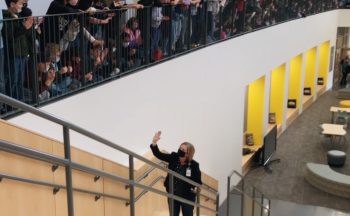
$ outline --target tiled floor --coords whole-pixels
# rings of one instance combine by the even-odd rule
[[[341,198],[319,190],[310,185],[304,178],[303,172],[307,162],[321,163],[326,164],[326,153],[329,148],[338,149],[347,152],[348,157],[345,166],[336,170],[345,174],[350,174],[350,151],[348,147],[349,143],[345,145],[340,145],[330,146],[329,140],[324,140],[320,135],[319,125],[323,123],[329,123],[331,116],[329,109],[331,105],[338,105],[339,100],[335,98],[336,92],[327,92],[298,117],[288,129],[279,137],[278,141],[277,152],[274,158],[280,158],[282,162],[272,164],[273,171],[270,175],[262,168],[253,169],[248,174],[246,178],[247,182],[254,184],[268,196],[273,199],[282,200],[300,204],[326,207],[350,213],[350,199]],[[340,215],[335,213],[313,214],[310,215]],[[350,141],[350,129],[348,129],[347,140]],[[308,214],[288,214],[291,215],[302,215],[309,216],[309,212]],[[319,210],[311,210],[316,212]]]

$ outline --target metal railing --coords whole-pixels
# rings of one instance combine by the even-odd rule
[[[136,180],[136,182],[140,182],[144,179],[146,179],[149,175],[151,173],[157,168],[153,167],[149,167],[146,171],[141,174]],[[202,183],[202,188],[206,188],[207,191],[211,191],[212,193],[217,194],[218,192],[216,189],[204,183]],[[164,176],[159,176],[153,180],[149,185],[151,187],[157,183],[162,180],[163,180],[164,182],[165,178]],[[203,194],[201,194],[205,199],[205,201],[213,200],[215,202],[213,203],[217,205],[219,204],[215,201],[217,200],[216,198],[214,199],[210,197]],[[147,190],[143,190],[135,199],[135,203],[137,201],[144,195],[148,192]],[[161,161],[157,163],[165,167],[168,164],[165,162]],[[127,185],[126,184],[125,189],[129,189],[129,185]],[[127,202],[127,205],[129,205],[129,202]]]
[[[236,191],[241,197],[241,216],[245,216],[244,212],[245,210],[245,201],[247,197],[252,203],[251,209],[251,216],[255,216],[255,210],[256,204],[261,207],[260,208],[260,216],[264,215],[263,212],[266,211],[268,216],[270,215],[270,213],[271,199],[270,199],[254,186],[250,185],[252,189],[252,195],[246,192],[245,188],[247,183],[246,183],[243,175],[242,175],[238,172],[234,170],[230,174],[227,179],[227,207],[226,212],[227,210],[227,216],[230,216],[230,196],[232,192],[232,191]],[[240,189],[236,186],[231,186],[231,178],[234,176],[232,175],[236,175],[240,178],[240,182],[242,189]],[[258,201],[256,198],[256,192],[260,193],[261,195],[260,199]],[[268,203],[267,206],[264,205],[266,199]]]
[[[152,187],[154,185],[160,181],[164,181],[165,179],[165,177],[163,176],[159,176],[153,180],[148,186]],[[217,200],[217,196],[215,199],[206,195],[202,194],[199,195],[203,197],[204,197],[206,202],[207,201],[212,200],[216,205],[218,204]],[[135,198],[135,202],[136,202],[140,199],[146,194],[147,194],[148,191],[146,190],[144,190],[140,192]],[[206,186],[204,183],[202,186],[206,187]],[[215,190],[214,192],[217,194],[218,192]],[[129,205],[130,203],[128,202],[125,204]]]
[[[216,1],[202,1],[198,4],[192,5],[173,5],[167,0],[160,0],[161,4],[152,7],[134,8],[126,7],[121,9],[107,10],[99,10],[93,13],[84,12],[73,14],[53,14],[33,18],[33,25],[27,24],[24,32],[23,26],[29,18],[23,15],[16,19],[5,17],[2,21],[3,26],[0,38],[0,44],[4,44],[0,49],[3,53],[4,61],[0,61],[0,92],[34,106],[39,106],[110,80],[115,79],[159,62],[213,43],[235,37],[239,35],[287,21],[343,7],[350,6],[349,0],[281,0],[277,3],[273,1],[248,1],[238,0]],[[14,112],[13,108],[0,104],[0,115],[7,116]]]
[[[169,205],[172,210],[174,200],[182,202],[195,207],[197,216],[201,215],[199,209],[205,209],[218,215],[217,209],[212,209],[200,204],[199,199],[202,190],[207,190],[199,184],[179,174],[145,158],[106,139],[71,123],[65,121],[50,114],[35,108],[0,93],[0,102],[7,104],[11,106],[45,119],[62,126],[63,127],[64,147],[64,158],[49,154],[10,143],[0,142],[0,149],[4,151],[47,162],[56,165],[65,167],[66,183],[68,214],[70,216],[74,215],[73,197],[72,174],[73,169],[92,174],[96,176],[108,178],[129,185],[129,201],[130,215],[135,216],[135,187],[137,187],[166,197],[170,199]],[[93,168],[71,161],[70,148],[71,148],[69,136],[70,130],[74,131],[128,155],[129,157],[129,178],[126,178]],[[134,176],[134,159],[137,159],[149,165],[165,172],[169,175],[169,185],[170,193],[165,192],[136,182]],[[174,178],[175,177],[198,188],[197,193],[197,198],[196,202],[193,202],[178,196],[174,194],[173,182]],[[63,187],[60,186],[34,180],[22,179],[12,176],[13,179],[27,181],[33,183],[41,184],[58,188]],[[173,210],[169,212],[171,216],[173,215]],[[10,176],[2,175],[5,177],[12,177]],[[218,197],[218,192],[214,194]],[[212,191],[208,190],[209,193],[213,193]]]

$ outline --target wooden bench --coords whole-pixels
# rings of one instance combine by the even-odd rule
[[[321,190],[341,197],[350,198],[350,176],[345,174],[339,173],[331,169],[328,165],[313,163],[306,163],[305,177],[309,183]]]

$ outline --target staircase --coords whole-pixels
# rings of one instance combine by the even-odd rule
[[[0,125],[0,214],[12,216],[75,216],[131,216],[140,215],[144,216],[169,215],[167,199],[180,201],[192,205],[197,216],[202,215],[218,216],[218,204],[219,196],[217,190],[217,181],[203,173],[202,178],[203,186],[167,169],[160,161],[146,158],[117,145],[95,134],[63,120],[6,96],[0,93],[0,101],[17,108],[58,124],[63,127],[63,143],[53,140],[24,128],[17,127],[1,120]],[[111,148],[115,151],[119,151],[129,156],[129,163],[127,167],[72,147],[69,138],[72,130]],[[175,177],[199,188],[195,203],[170,193],[165,192],[163,182],[165,175],[169,175],[171,183]],[[144,164],[140,169],[136,168],[139,161]],[[174,184],[169,184],[171,192]]]

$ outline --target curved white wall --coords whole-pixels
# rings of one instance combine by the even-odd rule
[[[162,138],[159,145],[168,151],[175,150],[182,141],[191,141],[197,148],[195,156],[204,171],[220,180],[221,201],[225,199],[226,181],[227,176],[232,169],[241,170],[241,152],[243,132],[245,87],[250,82],[261,76],[270,72],[275,67],[310,48],[316,46],[325,41],[329,40],[332,47],[335,43],[338,22],[348,22],[350,11],[343,12],[338,10],[304,18],[255,32],[208,47],[107,84],[42,108],[42,109],[75,123],[137,153],[142,154],[149,150],[148,146],[155,131],[159,129],[163,131]],[[11,121],[54,138],[61,139],[61,129],[49,123],[26,114],[11,120]],[[127,158],[109,149],[73,134],[71,140],[75,146],[119,162],[127,163]]]

